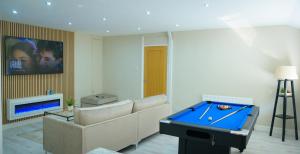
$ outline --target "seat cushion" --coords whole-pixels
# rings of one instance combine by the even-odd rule
[[[164,95],[155,95],[157,96],[153,96],[145,98],[141,100],[135,100],[134,103],[133,112],[141,111],[141,110],[153,107],[159,105],[163,104],[167,102],[167,97]]]
[[[101,122],[129,114],[132,113],[133,103],[131,100],[126,100],[115,103],[95,107],[83,108],[75,108],[74,111],[74,121],[76,124],[83,125],[83,126],[97,123]]]

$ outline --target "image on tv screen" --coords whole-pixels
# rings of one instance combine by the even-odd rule
[[[34,39],[27,38],[9,37],[4,38],[5,50],[6,72],[7,75],[13,75],[34,74],[46,74],[63,73],[63,42]]]

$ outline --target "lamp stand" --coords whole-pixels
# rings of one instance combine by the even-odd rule
[[[285,135],[286,121],[288,119],[294,119],[295,131],[295,139],[298,140],[298,132],[297,123],[296,106],[295,99],[294,84],[293,80],[289,80],[285,79],[286,80],[278,80],[277,90],[276,95],[274,107],[272,119],[270,130],[270,134],[268,135],[272,136],[273,129],[275,117],[282,119],[283,119],[282,132],[282,140],[284,143],[285,139]],[[293,116],[289,115],[287,115],[287,98],[292,98],[293,110]],[[276,111],[279,97],[282,97],[283,99],[283,114],[276,114]],[[287,93],[287,83],[290,82],[291,86],[291,93]],[[284,82],[284,93],[282,93],[280,92],[281,82]]]

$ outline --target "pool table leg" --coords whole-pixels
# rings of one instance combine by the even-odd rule
[[[187,145],[185,144],[187,144],[187,140],[182,138],[179,138],[179,139],[178,154],[187,154],[186,149]]]
[[[240,153],[243,153],[244,149],[239,149]]]

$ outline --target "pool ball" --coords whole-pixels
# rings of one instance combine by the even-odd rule
[[[227,110],[231,109],[231,106],[227,105],[219,105],[216,107],[220,110]]]

